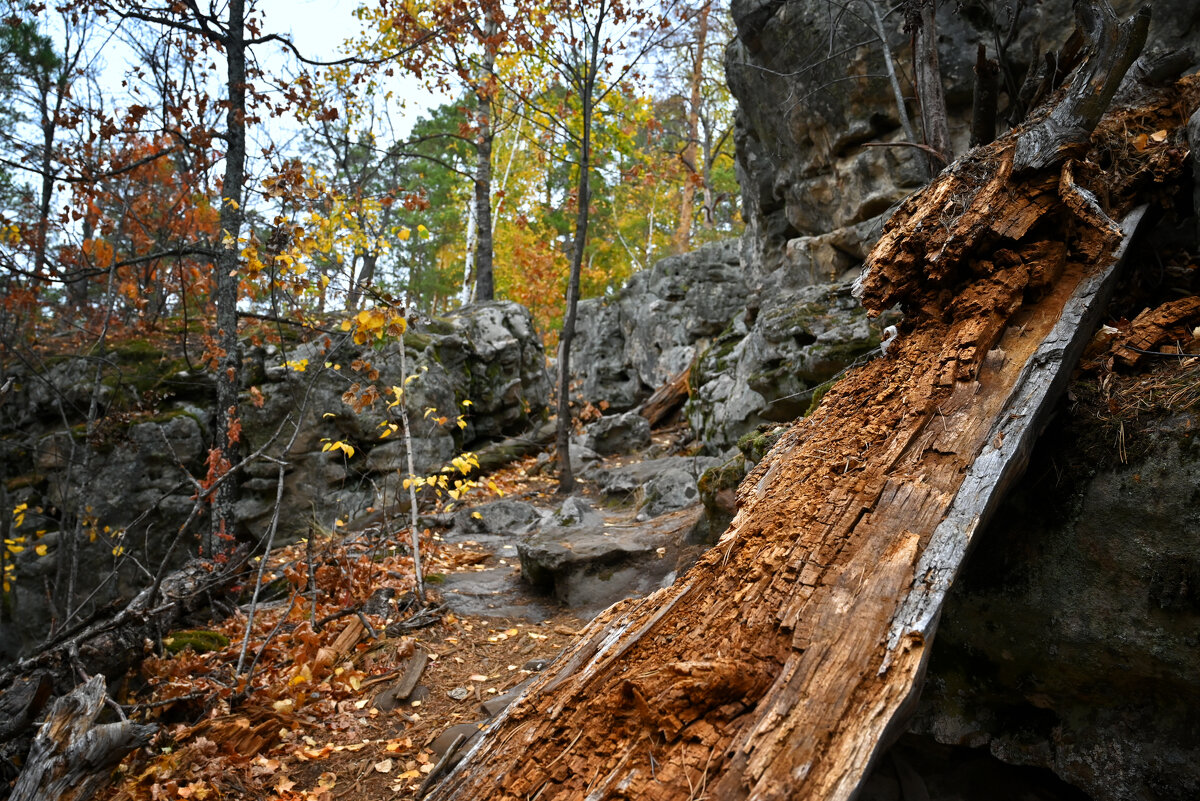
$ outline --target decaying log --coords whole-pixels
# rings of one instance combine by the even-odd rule
[[[819,409],[792,427],[739,487],[737,516],[717,545],[671,587],[608,609],[503,715],[431,796],[435,799],[657,799],[852,799],[873,762],[901,728],[918,690],[945,593],[971,543],[1022,464],[1093,325],[1140,212],[1131,208],[1154,179],[1170,184],[1186,165],[1186,149],[1177,144],[1183,110],[1200,102],[1200,80],[1175,87],[1176,97],[1097,127],[1097,152],[1124,154],[1110,168],[1130,175],[1157,157],[1154,176],[1138,184],[1069,165],[1059,174],[1014,172],[1015,134],[973,151],[896,210],[870,258],[858,291],[867,309],[877,314],[899,302],[906,311],[900,334],[884,356],[849,374],[830,389]],[[1131,118],[1141,130],[1175,132],[1157,156],[1124,146]]]
[[[106,687],[104,677],[97,675],[54,703],[40,728],[21,774],[12,791],[9,801],[86,801],[109,780],[112,769],[130,752],[147,744],[157,728],[156,724],[142,725],[124,721],[96,726],[95,722],[103,706]]]
[[[671,378],[661,387],[654,392],[637,410],[640,415],[648,420],[652,428],[657,426],[665,420],[679,408],[687,400],[690,388],[690,374],[691,366]]]
[[[147,643],[157,641],[189,615],[205,606],[240,575],[248,550],[241,548],[222,564],[206,560],[194,560],[178,570],[166,575],[158,588],[147,588],[121,608],[106,608],[75,628],[62,632],[33,655],[13,663],[0,672],[0,709],[18,696],[29,694],[30,677],[35,677],[39,691],[33,696],[36,703],[26,709],[23,725],[0,726],[0,756],[5,771],[14,762],[21,761],[33,735],[32,716],[38,714],[51,693],[62,696],[75,689],[80,672],[90,675],[121,676],[147,653]]]
[[[476,453],[479,463],[476,473],[487,473],[497,470],[518,459],[540,452],[553,443],[556,427],[554,421],[543,424],[526,435],[508,438],[500,442],[487,445]]]

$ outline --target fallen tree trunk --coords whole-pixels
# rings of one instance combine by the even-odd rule
[[[578,799],[845,799],[853,797],[874,759],[901,730],[917,693],[946,590],[998,499],[1019,471],[1099,312],[1138,214],[1130,208],[1154,181],[1170,183],[1185,165],[1187,152],[1178,132],[1200,94],[1195,80],[1177,86],[1174,97],[1100,123],[1093,147],[1109,156],[1107,173],[1098,158],[1050,173],[1013,170],[1021,130],[967,155],[892,216],[859,288],[864,304],[875,313],[902,303],[906,320],[887,354],[849,375],[828,392],[819,410],[790,429],[740,486],[738,514],[720,542],[671,588],[610,608],[495,724],[431,798]],[[1159,148],[1136,149],[1128,141],[1137,131],[1173,131]]]
[[[155,724],[142,725],[124,721],[96,726],[95,722],[102,708],[106,689],[104,678],[98,674],[69,694],[57,700],[40,728],[23,770],[12,791],[11,801],[85,801],[109,781],[111,771],[128,753],[147,744],[158,728]]]
[[[648,420],[652,428],[657,426],[669,417],[686,402],[690,389],[690,380],[691,366],[671,378],[651,395],[637,410],[639,414]]]

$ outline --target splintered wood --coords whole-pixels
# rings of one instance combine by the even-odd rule
[[[1091,153],[1061,169],[1013,177],[1014,135],[964,157],[895,214],[871,258],[859,291],[865,306],[877,312],[900,302],[907,313],[900,334],[886,353],[833,386],[816,412],[793,426],[740,486],[738,515],[719,543],[671,587],[610,609],[508,711],[431,797],[438,799],[514,799],[546,801],[617,799],[845,799],[852,796],[876,756],[903,727],[906,709],[914,702],[946,590],[1005,487],[1022,467],[1045,412],[1088,337],[1140,210],[1130,210],[1135,198],[1177,175],[1187,161],[1180,128],[1197,99],[1196,85],[1188,82],[1168,101],[1100,126]],[[1119,138],[1164,129],[1173,134],[1145,152],[1121,146]],[[1132,189],[1121,196],[1103,190],[1119,184]]]

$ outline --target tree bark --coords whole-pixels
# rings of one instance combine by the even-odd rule
[[[1121,22],[1106,0],[1094,0],[1076,4],[1077,25],[1085,40],[1085,61],[1073,74],[1065,87],[1065,96],[1024,131],[1018,140],[1013,164],[1017,171],[1042,169],[1062,160],[1072,153],[1086,147],[1091,133],[1109,106],[1127,71],[1139,54],[1145,42],[1150,19],[1150,6],[1144,6],[1129,20]]]
[[[220,220],[222,232],[232,238],[232,244],[219,247],[215,265],[216,339],[221,350],[216,379],[216,444],[223,463],[216,470],[226,470],[238,461],[238,444],[230,438],[231,425],[238,417],[238,397],[241,369],[241,356],[238,338],[238,316],[240,249],[237,243],[244,216],[242,208],[246,153],[246,75],[245,0],[229,0],[227,32],[222,41],[227,61],[226,85],[228,98],[225,135],[226,149]],[[217,539],[233,535],[233,509],[238,497],[236,480],[227,480],[220,485],[212,501],[212,524],[202,545],[204,555],[210,556],[218,550]]]
[[[662,386],[657,389],[637,410],[640,415],[647,419],[651,427],[655,427],[667,419],[678,409],[682,406],[689,396],[691,366],[671,378]]]
[[[492,159],[494,135],[493,123],[495,82],[493,74],[496,54],[494,40],[499,26],[493,15],[497,11],[489,11],[485,22],[483,47],[484,53],[480,77],[481,83],[476,89],[477,102],[476,173],[474,184],[477,237],[475,245],[475,299],[478,303],[494,300],[493,238],[492,189]]]
[[[560,335],[558,362],[557,434],[556,443],[559,478],[558,492],[563,493],[571,491],[575,484],[571,465],[569,448],[572,423],[570,404],[570,350],[575,332],[582,266],[588,231],[590,198],[591,131],[594,111],[594,101],[600,54],[600,34],[604,23],[605,7],[602,3],[595,28],[587,42],[588,50],[584,63],[578,67],[577,89],[579,93],[582,125],[579,153],[577,192],[577,210],[563,326]]]
[[[1128,214],[1139,190],[1115,179],[1132,167],[1114,163],[1110,175],[1091,169],[1085,182],[1067,162],[1059,174],[1014,172],[1015,134],[968,154],[892,215],[857,290],[873,314],[900,303],[906,312],[902,332],[883,356],[838,381],[815,413],[794,425],[739,487],[739,512],[719,543],[671,587],[605,611],[505,715],[432,797],[436,799],[730,799],[846,799],[854,797],[872,762],[901,729],[916,697],[946,590],[1005,489],[1017,475],[1100,310],[1137,214],[1122,229],[1109,218]],[[1182,111],[1200,101],[1200,87],[1191,83],[1184,103],[1169,97],[1131,117],[1148,130],[1180,128]],[[1128,118],[1100,126],[1095,153],[1123,153]],[[1163,156],[1170,166],[1154,179],[1170,187],[1187,164],[1182,148]],[[1087,199],[1109,188],[1104,207]]]
[[[976,64],[974,70],[975,78],[970,143],[972,147],[990,143],[995,139],[996,131],[1000,68],[998,62],[987,58],[985,45],[981,42],[978,46]]]
[[[948,121],[937,48],[936,0],[915,0],[917,6],[912,23],[914,30],[913,53],[915,79],[925,143],[938,154],[930,163],[930,174],[934,175],[952,160],[953,155],[949,132]]]
[[[709,23],[710,3],[703,2],[697,12],[695,42],[696,51],[689,80],[689,103],[687,119],[687,142],[681,157],[684,170],[684,181],[681,198],[679,222],[675,236],[676,252],[685,253],[690,247],[696,185],[700,172],[698,168],[700,125],[704,61]]]

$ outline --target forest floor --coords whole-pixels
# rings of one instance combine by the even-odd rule
[[[408,534],[375,532],[330,535],[276,549],[269,558],[263,582],[281,597],[258,604],[242,664],[254,664],[249,672],[237,670],[247,626],[247,607],[201,632],[175,633],[164,644],[195,643],[174,653],[145,660],[138,675],[128,677],[120,702],[134,707],[134,718],[162,726],[151,746],[128,757],[105,798],[124,801],[170,799],[268,799],[282,801],[334,801],[338,799],[417,799],[430,773],[442,773],[437,738],[455,724],[482,724],[490,716],[482,707],[531,676],[572,641],[585,622],[571,612],[539,606],[521,619],[403,612],[395,601],[412,595],[413,559],[395,542]],[[431,603],[440,601],[439,584],[449,574],[495,570],[500,558],[467,542],[448,544],[426,528],[422,547]],[[534,475],[532,457],[489,476],[505,496],[552,505],[555,481]],[[395,701],[386,691],[405,681],[420,681],[407,700]]]

